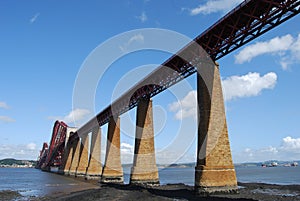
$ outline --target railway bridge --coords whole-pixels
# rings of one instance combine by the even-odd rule
[[[59,173],[89,179],[98,179],[104,183],[123,183],[123,171],[121,163],[120,142],[120,115],[137,106],[136,127],[133,165],[131,169],[130,184],[135,185],[144,185],[148,186],[159,185],[159,178],[158,169],[156,164],[154,138],[152,100],[151,98],[196,72],[197,74],[198,134],[197,158],[195,170],[195,189],[197,193],[202,194],[221,192],[233,192],[237,190],[237,182],[235,170],[232,160],[227,128],[219,67],[216,61],[221,58],[298,14],[300,10],[300,0],[245,0],[239,5],[167,60],[159,66],[151,73],[126,92],[85,124],[78,129],[69,127],[63,122],[59,121],[55,122],[50,143],[44,143],[38,162],[38,168],[49,171],[52,166],[58,167]],[[108,123],[106,155],[103,167],[101,160],[101,127]]]

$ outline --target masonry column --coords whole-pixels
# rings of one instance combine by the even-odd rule
[[[198,141],[197,164],[195,171],[195,189],[198,194],[202,194],[225,193],[237,191],[237,183],[235,171],[232,160],[227,128],[224,104],[218,63],[213,67],[208,67],[205,73],[201,75],[197,74],[197,90],[198,112]]]
[[[69,161],[69,156],[71,152],[71,148],[70,143],[66,143],[64,150],[62,161],[62,163],[59,168],[58,170],[58,174],[65,174],[66,167],[69,166],[70,166],[71,161]]]
[[[120,150],[120,119],[118,116],[117,118],[111,117],[111,118],[108,125],[107,146],[106,151],[106,157],[102,175],[101,180],[101,182],[106,183],[123,183],[123,170],[121,165]]]
[[[100,179],[102,171],[101,156],[101,128],[95,128],[97,129],[93,129],[92,134],[90,154],[90,158],[89,163],[86,174],[86,179]]]
[[[81,141],[80,152],[79,161],[75,176],[78,177],[84,177],[86,173],[86,169],[88,166],[88,159],[89,155],[88,151],[89,147],[89,139],[88,134],[85,134],[85,135],[81,137]]]
[[[159,185],[159,180],[158,169],[156,165],[155,153],[154,142],[153,115],[152,104],[152,100],[148,99],[141,99],[137,107],[136,132],[135,142],[134,159],[133,166],[131,172],[130,180],[130,184],[134,184],[151,186],[155,186]]]
[[[68,156],[64,169],[64,174],[66,175],[70,175],[70,170],[72,163],[73,157],[75,153],[76,145],[74,145],[78,142],[70,142],[70,140],[67,144],[67,147],[69,147],[69,152],[67,158]]]
[[[80,144],[81,146],[80,140],[78,137],[75,141],[74,139],[73,146],[74,144],[73,148],[73,152],[72,161],[69,173],[69,175],[74,176],[75,176],[77,167],[78,166],[80,151]]]

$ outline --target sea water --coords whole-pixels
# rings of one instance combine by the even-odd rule
[[[285,185],[298,184],[300,185],[300,166],[294,167],[273,167],[263,168],[259,166],[252,166],[250,167],[237,167],[235,168],[238,181],[245,183],[263,183]],[[159,176],[161,184],[183,183],[189,185],[194,185],[194,177],[195,172],[194,168],[163,168],[159,170]],[[124,182],[129,184],[130,172],[130,168],[124,168]]]

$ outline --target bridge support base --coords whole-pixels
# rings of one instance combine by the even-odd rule
[[[198,112],[199,125],[198,126],[198,141],[197,164],[195,174],[195,187],[196,193],[203,195],[219,193],[231,193],[237,191],[237,183],[236,176],[232,160],[226,120],[224,103],[221,83],[219,69],[219,65],[201,69],[201,75],[197,73],[197,90]]]
[[[74,176],[75,176],[77,167],[78,167],[79,158],[80,150],[80,146],[81,144],[79,138],[73,142],[73,153],[71,165],[69,172],[69,174],[67,175]]]
[[[234,167],[226,167],[208,168],[204,166],[200,166],[195,168],[195,182],[196,180],[195,189],[196,193],[199,195],[220,194],[237,193],[238,190],[236,180],[236,176],[235,172]]]
[[[103,183],[107,183],[122,184],[124,182],[123,177],[123,175],[120,175],[120,171],[107,171],[106,175],[107,174],[113,175],[115,176],[108,176],[102,175],[101,178],[100,182]]]
[[[108,127],[107,147],[106,154],[105,164],[103,169],[102,176],[100,181],[103,183],[123,183],[123,170],[121,165],[120,150],[120,119],[118,116],[116,119],[112,117],[109,122]]]
[[[153,186],[159,186],[159,180],[158,169],[156,165],[154,142],[153,116],[152,104],[152,100],[145,99],[140,101],[137,108],[136,131],[134,157],[134,161],[132,169],[131,168],[130,184],[134,185]]]
[[[97,180],[101,178],[102,169],[101,158],[101,128],[98,128],[93,130],[92,134],[90,154],[90,158],[88,167],[86,171],[86,174],[85,179],[90,180]]]
[[[87,134],[85,135],[83,135],[83,137],[81,137],[80,155],[79,160],[78,167],[77,167],[75,176],[78,177],[85,177],[87,166],[88,168],[88,162],[89,162],[88,158],[89,150],[88,152],[89,146],[89,138]]]
[[[70,167],[71,169],[72,158],[74,153],[73,153],[75,148],[73,144],[71,144],[73,143],[68,141],[67,143],[66,150],[64,153],[64,157],[66,160],[61,168],[59,172],[59,174],[65,175],[69,175]]]

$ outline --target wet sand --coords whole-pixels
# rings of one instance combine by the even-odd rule
[[[92,189],[86,190],[86,185],[80,190],[75,192],[71,190],[67,192],[58,192],[42,197],[22,197],[18,192],[10,191],[0,192],[0,200],[28,200],[39,201],[43,200],[46,201],[50,200],[69,201],[104,201],[119,200],[123,201],[132,200],[141,200],[145,201],[156,200],[192,200],[215,201],[237,200],[246,201],[260,200],[263,201],[277,201],[281,200],[296,201],[300,201],[300,185],[278,185],[255,183],[239,183],[239,193],[230,195],[214,195],[207,197],[200,197],[195,195],[193,187],[182,184],[173,184],[163,185],[158,187],[148,188],[136,186],[125,185],[101,184],[101,185],[96,182],[87,182],[88,186],[92,186]]]

